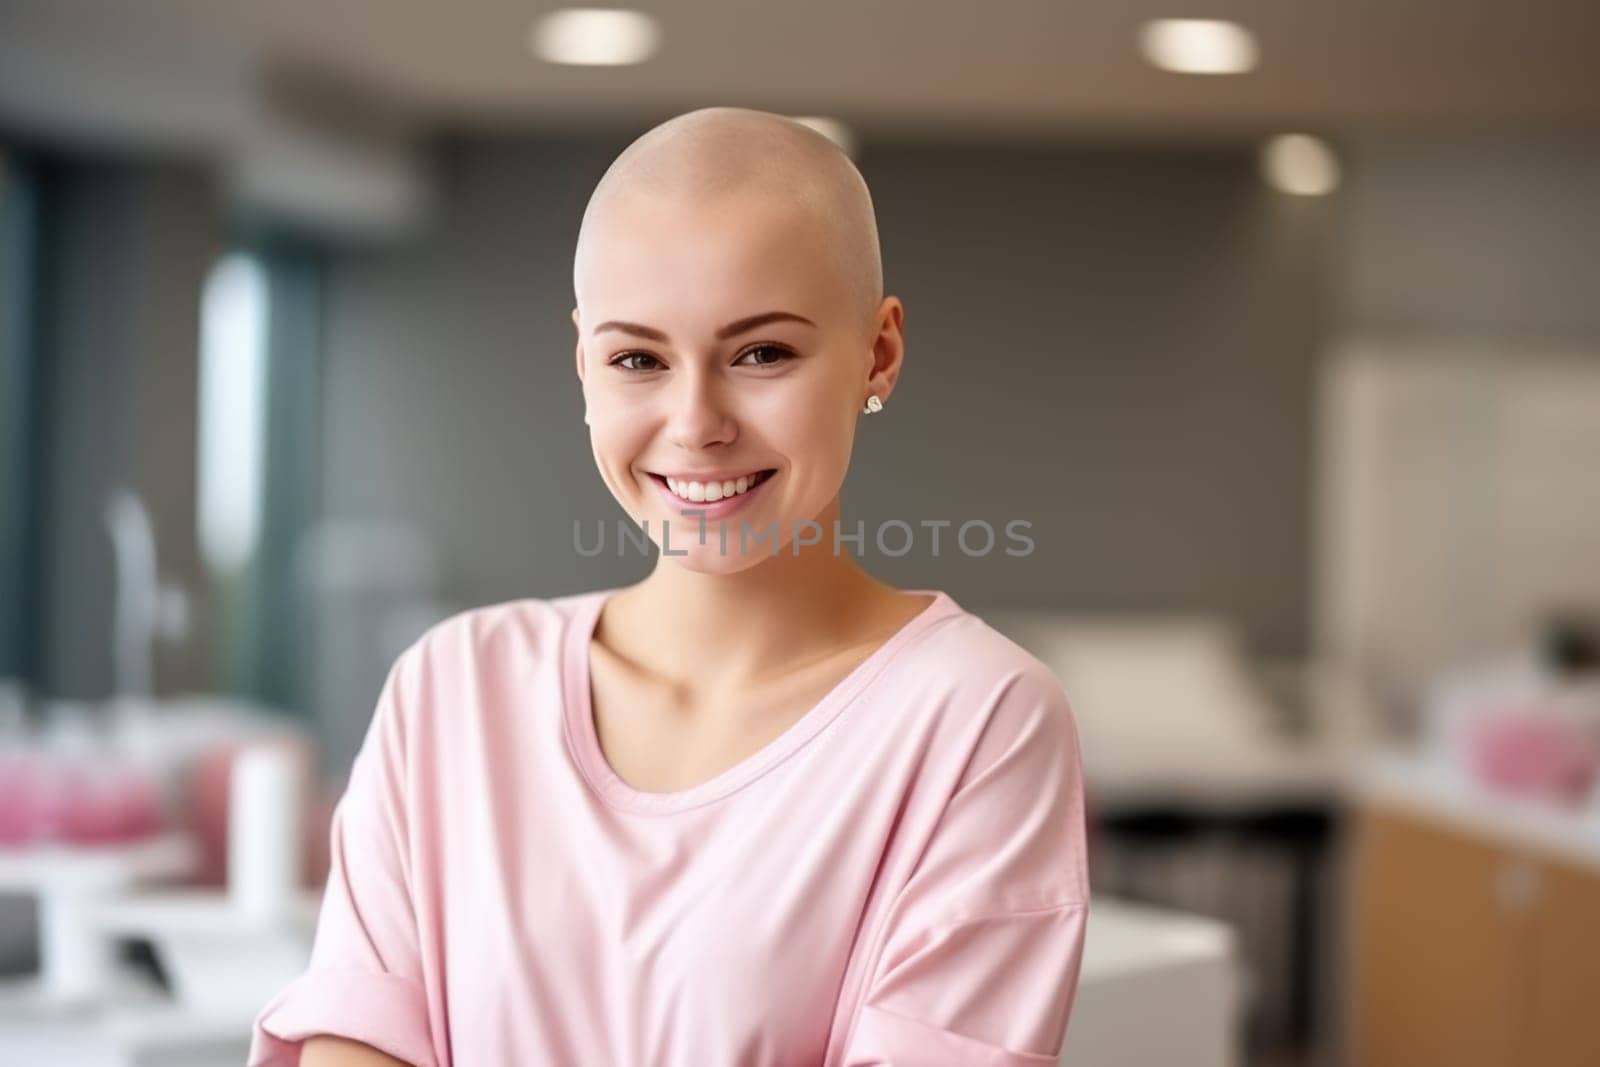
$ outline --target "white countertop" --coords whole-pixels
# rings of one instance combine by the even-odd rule
[[[1091,902],[1080,983],[1091,984],[1144,971],[1196,962],[1230,960],[1234,952],[1233,929],[1220,921],[1171,910],[1138,905],[1096,896]]]
[[[179,833],[167,833],[132,842],[102,845],[77,845],[61,843],[0,846],[0,892],[40,892],[86,890],[108,893],[140,883],[177,877],[189,873],[197,857],[197,847],[189,836]]]
[[[1367,757],[1361,764],[1353,786],[1357,801],[1429,819],[1513,848],[1525,848],[1600,871],[1600,808],[1564,809],[1556,805],[1492,791],[1449,766],[1412,753],[1393,751]]]

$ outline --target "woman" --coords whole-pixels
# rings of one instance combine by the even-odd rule
[[[833,542],[857,418],[882,408],[901,371],[903,305],[883,295],[877,233],[866,183],[841,151],[802,125],[761,112],[715,107],[675,118],[638,139],[608,169],[583,216],[575,263],[577,362],[596,465],[618,503],[662,550],[650,576],[627,588],[478,608],[440,623],[398,657],[332,826],[332,867],[311,964],[257,1019],[250,1064],[565,1067],[1040,1065],[1056,1063],[1077,984],[1088,898],[1078,741],[1067,699],[1047,668],[937,590],[900,591],[870,577],[854,562],[860,541]]]

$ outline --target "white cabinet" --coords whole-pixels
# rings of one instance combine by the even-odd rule
[[[1239,1062],[1240,989],[1233,934],[1226,925],[1209,919],[1096,898],[1091,904],[1080,984],[1060,1062],[1071,1067],[1235,1067]]]

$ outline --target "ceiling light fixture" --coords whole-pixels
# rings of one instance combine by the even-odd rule
[[[1148,22],[1141,29],[1139,39],[1141,51],[1147,60],[1160,69],[1185,74],[1236,74],[1248,71],[1257,64],[1258,51],[1254,36],[1243,26],[1230,21],[1210,19],[1161,19]]]
[[[1262,147],[1260,163],[1263,175],[1267,182],[1280,191],[1294,195],[1309,196],[1327,195],[1337,188],[1340,178],[1340,167],[1337,157],[1329,145],[1320,139],[1306,134],[1284,134],[1272,138]]]
[[[649,15],[634,10],[611,8],[564,8],[543,15],[532,26],[529,37],[530,47],[536,56],[548,62],[567,65],[606,66],[637,64],[652,56],[659,46],[661,35],[659,23]]]

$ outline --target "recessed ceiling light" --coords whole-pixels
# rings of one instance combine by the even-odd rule
[[[826,137],[835,144],[848,156],[855,156],[856,140],[848,126],[836,119],[819,116],[791,116],[793,120],[808,127]]]
[[[1327,143],[1313,136],[1302,134],[1286,134],[1274,137],[1265,144],[1261,153],[1261,167],[1264,178],[1276,189],[1293,195],[1318,196],[1331,193],[1339,185],[1340,169],[1337,157]]]
[[[1224,20],[1204,19],[1161,19],[1147,22],[1140,31],[1140,47],[1146,59],[1155,66],[1173,72],[1195,74],[1238,74],[1252,69],[1256,65],[1258,51],[1253,35],[1241,25]]]
[[[612,8],[564,8],[545,14],[535,22],[530,32],[530,45],[535,55],[547,61],[560,64],[605,66],[641,63],[656,51],[661,37],[660,25],[653,17],[638,11]]]

